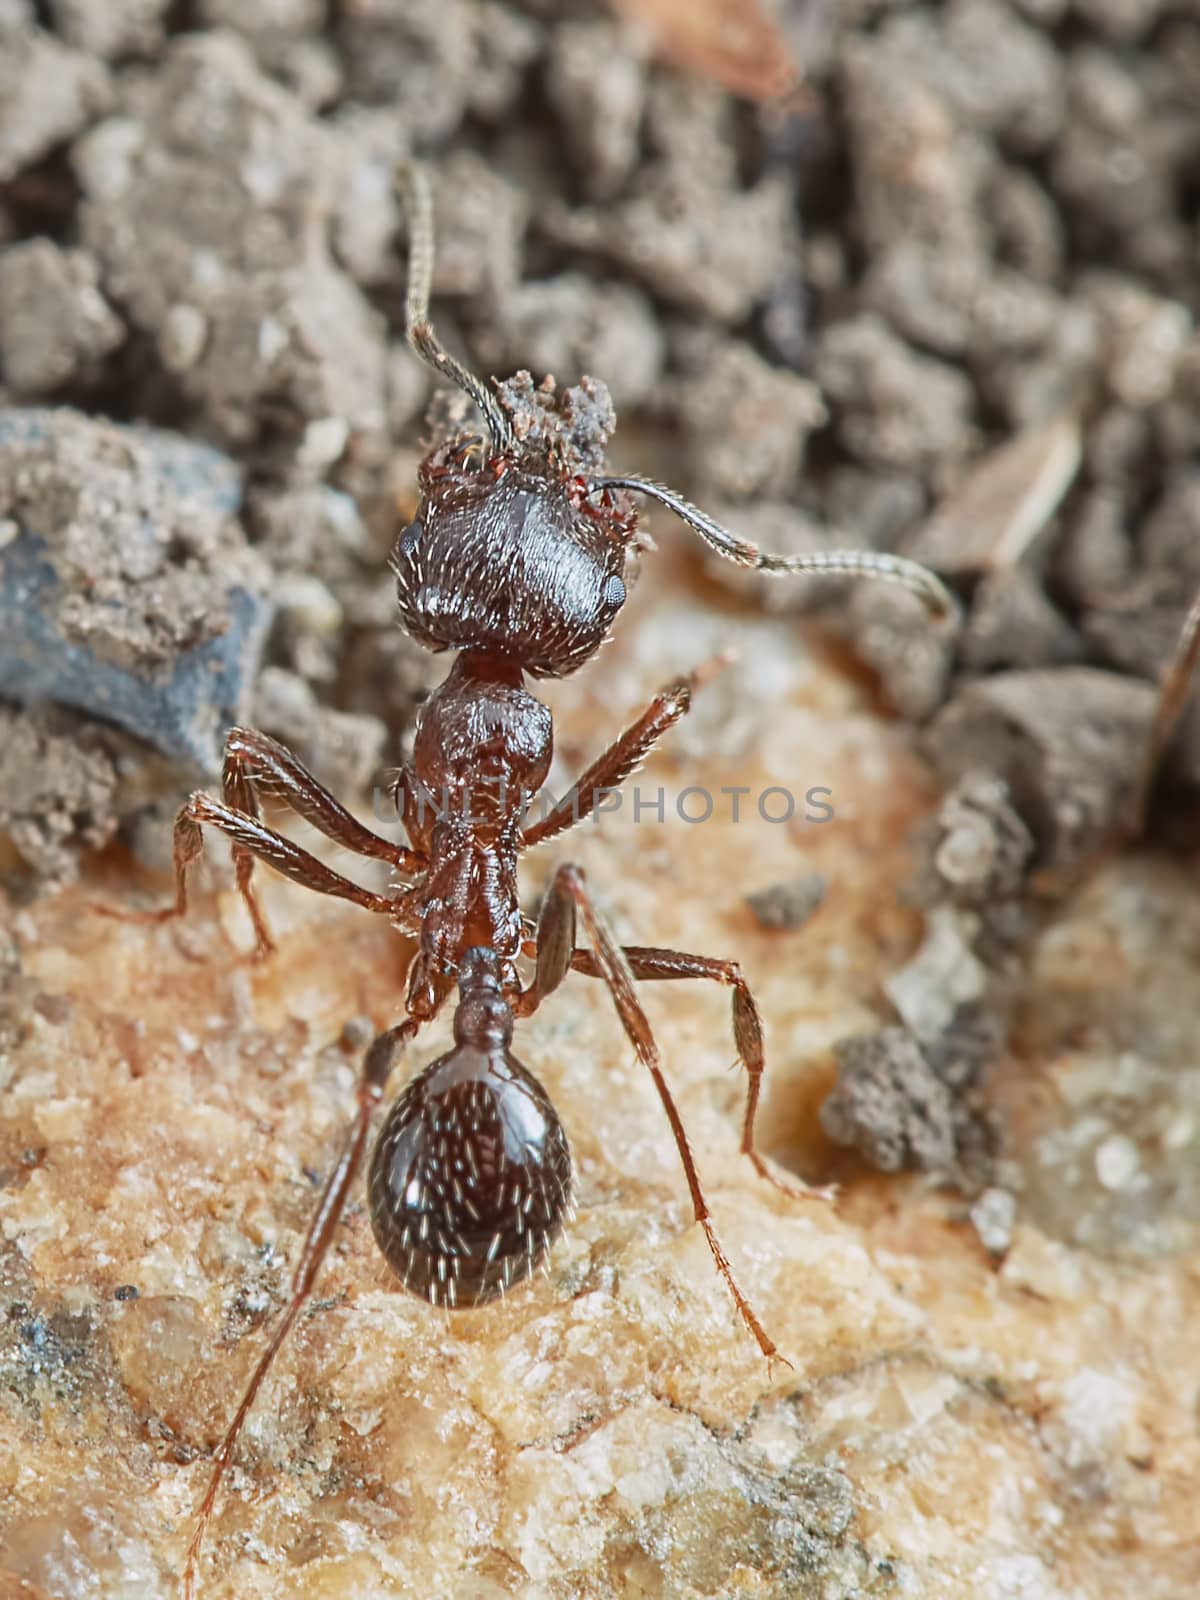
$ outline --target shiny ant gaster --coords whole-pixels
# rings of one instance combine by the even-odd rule
[[[234,728],[225,742],[221,800],[199,791],[183,805],[174,828],[175,903],[144,917],[163,921],[186,911],[188,870],[202,851],[202,827],[214,827],[231,841],[236,883],[253,920],[260,956],[273,948],[251,881],[256,860],[303,886],[381,914],[418,944],[408,975],[404,1020],[378,1035],[365,1053],[353,1121],[309,1227],[287,1302],[219,1448],[188,1550],[184,1589],[192,1597],[201,1545],[241,1429],[268,1370],[308,1295],[339,1224],[389,1078],[421,1026],[437,1014],[457,985],[453,1048],[411,1079],[385,1117],[369,1166],[370,1215],[378,1246],[406,1288],[448,1308],[477,1307],[529,1275],[569,1217],[573,1174],[567,1138],[545,1090],[509,1051],[515,1019],[530,1017],[571,970],[605,981],[633,1049],[655,1082],[679,1151],[695,1214],[739,1314],[768,1359],[777,1351],[741,1288],[713,1226],[687,1137],[661,1068],[658,1048],[637,996],[636,980],[703,979],[731,987],[735,1049],[749,1080],[741,1146],[760,1174],[795,1197],[804,1192],[775,1177],[755,1148],[754,1127],[764,1065],[760,1012],[736,963],[651,947],[619,947],[597,910],[578,866],[558,867],[533,930],[518,909],[517,860],[523,850],[554,838],[591,810],[593,796],[628,779],[657,741],[686,713],[705,670],[671,682],[586,771],[566,797],[535,824],[522,825],[523,799],[544,785],[552,756],[551,712],[524,687],[524,676],[559,678],[595,655],[625,601],[624,568],[637,523],[632,492],[661,501],[726,559],[768,572],[866,575],[903,584],[944,617],[954,617],[955,603],[931,572],[899,557],[856,551],[792,557],[772,556],[739,539],[669,489],[639,477],[583,474],[560,443],[521,437],[500,397],[444,351],[427,317],[433,258],[432,205],[424,172],[407,166],[401,175],[410,226],[407,339],[419,357],[471,398],[483,419],[487,439],[463,434],[433,448],[420,469],[421,504],[392,553],[403,624],[430,651],[456,650],[455,665],[422,708],[411,763],[399,772],[395,792],[410,844],[393,844],[365,828],[279,743],[250,729]],[[277,796],[334,843],[392,868],[399,885],[387,894],[364,889],[263,824],[258,791]],[[452,804],[433,813],[420,798],[448,794]],[[524,985],[516,965],[522,956],[534,961],[533,980]]]

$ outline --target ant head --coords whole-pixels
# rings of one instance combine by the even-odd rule
[[[739,538],[667,487],[637,476],[604,476],[604,452],[615,421],[606,386],[591,379],[557,397],[551,379],[535,390],[527,372],[495,388],[483,382],[442,347],[428,316],[433,273],[433,212],[428,179],[422,166],[406,162],[398,170],[410,230],[406,324],[407,340],[418,357],[472,400],[483,421],[485,437],[462,434],[432,450],[419,473],[422,497],[416,518],[401,534],[393,553],[402,618],[411,635],[431,650],[462,649],[507,657],[535,676],[554,677],[572,672],[598,651],[626,598],[625,559],[637,524],[630,493],[642,494],[670,508],[724,559],[766,572],[862,575],[897,583],[917,593],[932,613],[956,627],[958,605],[934,574],[910,559],[864,550],[774,556]]]
[[[603,464],[603,448],[614,419],[606,387],[589,381],[557,398],[551,381],[536,390],[524,372],[499,389],[505,431],[499,452],[478,436],[462,435],[432,450],[420,470],[422,497],[415,520],[401,533],[392,555],[402,618],[410,634],[431,650],[466,648],[510,657],[536,677],[569,674],[592,656],[604,640],[626,598],[625,557],[637,522],[632,502],[623,491],[593,486],[588,470]]]

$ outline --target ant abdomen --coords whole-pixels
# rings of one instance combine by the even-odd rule
[[[464,1307],[483,1304],[532,1273],[565,1222],[570,1202],[572,1159],[561,1123],[543,1087],[501,1044],[485,1048],[463,1043],[429,1065],[403,1091],[384,1122],[370,1162],[369,1195],[372,1224],[381,1251],[406,1288],[436,1304]]]

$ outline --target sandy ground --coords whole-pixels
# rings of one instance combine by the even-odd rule
[[[914,949],[920,919],[896,904],[909,828],[934,802],[927,776],[855,680],[780,622],[699,608],[665,563],[596,669],[552,690],[565,770],[674,669],[730,642],[744,654],[639,779],[648,798],[693,784],[828,785],[837,816],[821,825],[647,823],[616,815],[571,841],[623,935],[740,958],[767,1018],[770,1076],[763,1141],[793,1172],[844,1184],[837,1207],[787,1202],[737,1157],[739,1099],[723,995],[674,986],[647,998],[726,1245],[764,1321],[794,1366],[770,1373],[739,1327],[694,1226],[667,1125],[597,986],[577,977],[519,1034],[518,1050],[560,1106],[579,1169],[579,1213],[544,1275],[489,1310],[446,1317],[390,1283],[358,1206],[247,1430],[215,1523],[201,1591],[207,1596],[963,1595],[1184,1596],[1200,1578],[1193,1531],[1197,1305],[1194,1068],[1177,1036],[1178,1080],[1140,1086],[1130,1028],[1192,983],[1200,926],[1193,885],[1151,858],[1122,860],[1065,912],[1036,945],[1020,1055],[996,1073],[1016,1161],[1034,1176],[1049,1140],[1072,1147],[1074,1187],[1041,1174],[1001,1264],[984,1249],[960,1198],[913,1179],[882,1179],[828,1145],[816,1119],[836,1037],[887,1018],[879,985]],[[230,890],[203,896],[186,926],[148,931],[93,916],[86,898],[162,893],[114,852],[88,880],[18,919],[32,992],[27,1036],[8,1063],[7,1144],[33,1152],[4,1188],[6,1565],[38,1596],[171,1595],[212,1449],[278,1299],[351,1095],[355,1060],[337,1041],[348,1016],[393,1017],[407,951],[386,927],[274,881],[264,891],[281,950],[265,967],[244,965],[249,930]],[[815,866],[833,886],[805,929],[758,929],[742,893]],[[1134,1163],[1105,1188],[1094,1149],[1118,1125],[1135,1139]],[[1147,1217],[1144,1183],[1156,1182],[1153,1237],[1111,1225]],[[1169,954],[1136,907],[1148,904],[1171,933]],[[560,850],[529,861],[530,896]],[[432,1056],[446,1031],[439,1023],[415,1054]]]

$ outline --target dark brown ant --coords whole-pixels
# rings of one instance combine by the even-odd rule
[[[251,880],[257,860],[303,886],[376,912],[418,943],[408,974],[403,1020],[378,1035],[365,1053],[354,1117],[310,1225],[284,1308],[218,1450],[187,1553],[183,1592],[192,1600],[202,1542],[245,1419],[312,1286],[338,1227],[388,1081],[418,1031],[458,988],[453,1047],[412,1079],[386,1115],[371,1158],[368,1183],[372,1228],[381,1251],[406,1288],[448,1308],[478,1307],[530,1275],[571,1214],[572,1164],[565,1132],[544,1089],[510,1052],[515,1019],[530,1017],[571,970],[605,982],[631,1045],[654,1081],[673,1132],[697,1219],[741,1318],[768,1360],[777,1355],[716,1234],[684,1128],[661,1068],[659,1050],[637,995],[637,980],[705,979],[731,988],[734,1042],[748,1081],[741,1147],[761,1175],[795,1198],[808,1192],[773,1175],[755,1147],[755,1121],[764,1066],[760,1013],[737,963],[651,947],[620,947],[599,913],[577,865],[557,868],[534,930],[518,909],[517,861],[523,850],[552,839],[591,812],[594,796],[627,780],[657,742],[687,711],[709,668],[667,685],[544,817],[526,827],[523,805],[546,781],[552,754],[551,713],[524,686],[525,675],[553,678],[575,671],[599,650],[626,598],[624,570],[637,522],[631,491],[665,503],[720,554],[744,566],[777,573],[861,574],[906,585],[943,617],[955,616],[955,602],[931,572],[899,557],[854,551],[794,557],[762,554],[663,486],[634,476],[581,477],[551,445],[520,438],[501,398],[444,350],[427,318],[434,252],[429,183],[420,168],[401,173],[409,223],[408,342],[419,357],[471,398],[484,420],[485,441],[465,434],[434,447],[419,470],[420,504],[392,554],[401,616],[409,632],[432,651],[456,650],[455,664],[422,708],[411,761],[397,775],[396,794],[409,845],[393,844],[365,828],[276,741],[246,728],[231,729],[225,744],[221,799],[195,792],[177,815],[174,832],[175,903],[144,916],[159,921],[185,914],[188,874],[208,825],[230,839],[238,888],[253,920],[259,956],[273,947]],[[388,894],[366,890],[263,824],[258,792],[279,797],[336,845],[389,866],[400,882]],[[533,980],[523,984],[517,967],[522,956],[533,961]],[[450,797],[436,812],[421,802],[430,794]]]

